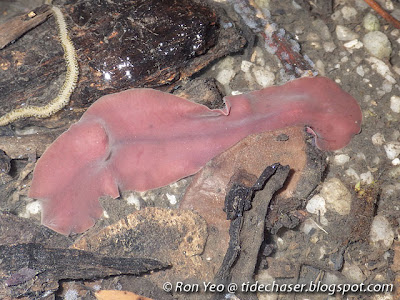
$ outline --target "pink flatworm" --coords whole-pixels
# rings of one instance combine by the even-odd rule
[[[80,233],[90,228],[101,215],[103,210],[98,200],[99,196],[108,195],[115,198],[120,195],[119,190],[133,190],[142,191],[160,187],[197,172],[210,160],[248,135],[294,125],[308,126],[315,135],[315,145],[324,150],[334,150],[346,146],[352,137],[359,132],[362,118],[360,108],[356,100],[327,77],[297,79],[281,86],[275,86],[241,95],[225,97],[226,108],[212,110],[204,106],[186,100],[173,95],[150,89],[131,89],[118,93],[104,96],[94,103],[83,115],[79,122],[73,125],[50,146],[39,160],[35,169],[29,195],[42,201],[42,223],[61,234]]]

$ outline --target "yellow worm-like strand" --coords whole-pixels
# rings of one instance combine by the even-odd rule
[[[59,36],[64,52],[64,56],[67,68],[66,77],[64,83],[57,96],[46,105],[44,106],[28,106],[16,109],[11,111],[0,118],[0,126],[4,126],[18,119],[29,117],[45,118],[50,116],[60,110],[68,104],[72,93],[75,88],[78,79],[79,73],[77,58],[74,46],[68,35],[68,31],[64,16],[58,7],[53,6],[52,9],[58,28]]]

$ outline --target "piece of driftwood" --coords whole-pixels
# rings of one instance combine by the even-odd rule
[[[227,212],[228,218],[234,218],[231,223],[229,248],[224,258],[224,261],[216,276],[216,282],[225,284],[226,287],[230,282],[237,283],[252,282],[261,245],[265,238],[265,219],[269,204],[276,191],[282,188],[289,174],[290,167],[275,164],[266,168],[254,186],[246,189],[243,185],[239,189],[237,183],[233,185],[230,193],[228,193],[225,205]],[[257,299],[255,294],[249,294],[247,293],[243,299]],[[214,299],[223,299],[224,294],[217,294]],[[236,191],[238,193],[235,197]]]
[[[44,22],[51,14],[50,5],[43,5],[29,12],[22,15],[16,16],[2,24],[0,24],[0,49],[2,49],[10,43],[14,41],[27,32],[33,28]]]
[[[203,3],[188,0],[176,2],[172,0],[132,1],[111,1],[101,0],[97,2],[78,0],[73,0],[60,7],[68,27],[68,33],[75,47],[80,71],[76,89],[71,96],[69,106],[58,113],[52,119],[37,119],[21,120],[14,123],[17,128],[33,125],[50,128],[58,128],[70,125],[70,121],[76,121],[88,106],[101,96],[134,87],[159,87],[165,90],[172,90],[175,85],[202,69],[216,59],[243,48],[245,40],[234,26],[224,28],[223,24],[233,24],[222,9]],[[4,49],[0,58],[2,73],[0,80],[0,115],[27,105],[43,106],[49,103],[59,91],[66,74],[64,52],[61,46],[54,17],[38,26]]]
[[[52,292],[58,289],[58,281],[62,279],[89,279],[102,278],[114,275],[128,274],[137,275],[150,271],[168,267],[168,263],[149,258],[128,258],[108,256],[103,256],[90,252],[74,249],[67,249],[47,248],[40,244],[32,243],[27,244],[7,245],[0,245],[0,252],[1,258],[0,263],[0,298],[4,299],[6,296],[17,297],[22,296],[37,297],[47,292]]]

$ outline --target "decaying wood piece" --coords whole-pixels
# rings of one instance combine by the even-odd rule
[[[259,252],[261,245],[265,238],[265,219],[270,202],[276,191],[282,188],[289,174],[290,167],[278,164],[274,164],[266,169],[253,187],[247,188],[243,186],[238,190],[238,185],[233,185],[230,193],[228,193],[226,204],[228,218],[234,218],[231,223],[229,248],[225,256],[224,261],[216,276],[216,282],[223,283],[227,286],[231,282],[238,283],[242,282],[253,281]],[[252,299],[257,296],[247,293],[245,299]],[[214,299],[225,299],[223,294],[216,295]],[[234,214],[232,207],[236,207]],[[238,195],[233,195],[238,192]]]
[[[50,119],[36,120],[32,118],[15,122],[17,128],[38,124],[43,127],[52,128],[64,126],[67,120],[75,120],[79,118],[86,107],[103,95],[135,87],[161,87],[172,90],[174,84],[198,71],[215,59],[239,50],[244,46],[245,41],[234,26],[225,29],[219,22],[232,24],[223,12],[208,6],[190,1],[180,1],[179,5],[171,0],[134,1],[122,2],[100,1],[98,5],[89,1],[75,0],[60,8],[66,21],[71,39],[77,50],[77,58],[80,69],[80,74],[76,89],[71,96],[70,107],[62,110]],[[0,116],[19,108],[27,106],[45,106],[54,97],[63,81],[65,74],[65,62],[53,18],[49,20],[23,36],[15,43],[4,49],[0,58],[2,73],[0,80]]]
[[[14,41],[27,32],[33,28],[44,22],[51,14],[50,5],[43,5],[29,12],[22,15],[17,16],[4,23],[0,25],[0,49],[2,49],[10,43]]]
[[[153,270],[163,269],[167,267],[168,263],[149,258],[128,258],[108,256],[101,256],[90,252],[74,249],[68,249],[46,248],[39,244],[31,243],[26,244],[6,245],[0,245],[0,254],[2,258],[0,262],[0,296],[3,300],[6,296],[16,297],[21,296],[37,297],[46,292],[58,290],[58,281],[62,279],[91,279],[107,277],[113,275],[129,274],[138,275]]]
[[[37,243],[50,248],[67,248],[71,243],[70,239],[55,232],[43,226],[36,224],[32,219],[28,218],[19,217],[10,213],[0,212],[0,245],[11,245],[17,242],[20,244]]]
[[[207,268],[211,265],[204,259],[200,258],[207,239],[207,223],[196,213],[185,210],[173,210],[157,207],[147,207],[131,214],[117,222],[97,232],[89,232],[79,240],[74,243],[71,247],[104,255],[117,255],[123,257],[129,257],[136,255],[143,257],[152,257],[160,260],[167,258],[172,268],[153,274],[150,279],[159,287],[165,282],[183,281],[192,278],[197,278],[208,275],[208,279],[212,279]]]

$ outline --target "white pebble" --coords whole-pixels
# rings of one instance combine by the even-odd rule
[[[335,30],[338,40],[343,41],[349,41],[357,39],[360,36],[354,32],[350,29],[342,25],[337,25]]]
[[[326,212],[326,204],[325,200],[322,196],[318,195],[314,195],[308,202],[306,206],[306,210],[310,213],[320,215],[324,215]]]
[[[400,97],[395,95],[390,98],[390,107],[392,111],[396,113],[400,113]]]
[[[235,71],[231,69],[224,69],[220,71],[219,72],[216,77],[217,81],[221,83],[221,84],[225,86],[228,85],[233,78],[235,74]]]
[[[391,139],[395,141],[399,139],[400,137],[400,132],[399,130],[395,130],[392,132]]]
[[[364,153],[363,152],[359,152],[356,154],[356,158],[359,160],[366,160],[366,157]]]
[[[41,212],[41,205],[39,201],[35,201],[28,203],[25,208],[25,211],[19,214],[20,217],[26,218],[30,218],[32,216],[30,215],[35,215]]]
[[[347,176],[351,178],[355,181],[357,182],[360,181],[360,178],[358,174],[353,168],[350,168],[345,171],[346,176]]]
[[[353,40],[352,40],[344,44],[344,48],[345,47],[348,49],[359,49],[363,47],[363,43],[358,40],[359,39],[355,39]]]
[[[356,73],[362,77],[366,74],[365,73],[364,69],[362,65],[359,65],[356,69]]]
[[[316,224],[313,220],[309,218],[304,221],[301,226],[301,230],[306,234],[310,234],[310,233],[313,229],[314,231],[319,229],[318,228]]]
[[[371,139],[372,139],[372,143],[379,146],[384,144],[385,143],[385,139],[383,134],[381,133],[377,133],[373,135]]]
[[[318,59],[315,64],[315,66],[318,71],[320,75],[324,76],[325,74],[325,64],[319,59]]]
[[[317,19],[313,21],[312,24],[316,31],[318,31],[320,35],[323,40],[327,41],[331,39],[331,34],[329,29],[325,22],[320,19]]]
[[[133,193],[130,193],[128,197],[126,197],[127,204],[135,206],[136,211],[141,209],[140,199],[141,198],[137,196]]]
[[[177,203],[177,199],[175,195],[170,195],[172,194],[167,193],[166,196],[169,201],[171,205],[176,205]]]
[[[396,178],[400,177],[400,167],[395,167],[397,168],[391,168],[393,169],[389,170],[388,175],[391,177]]]
[[[360,178],[362,183],[365,184],[372,184],[374,182],[374,178],[371,172],[369,170],[368,172],[360,174]]]
[[[379,31],[374,31],[367,33],[363,38],[363,42],[364,46],[370,54],[380,59],[389,59],[392,51],[391,45],[389,40],[385,34]]]
[[[231,80],[232,80],[236,73],[235,69],[234,71],[234,66],[236,63],[235,59],[232,57],[227,57],[221,61],[217,64],[218,73],[216,77],[217,81],[219,82],[226,87],[227,87]]]
[[[357,14],[357,10],[355,8],[348,6],[344,6],[341,10],[342,14],[344,19],[349,20],[350,20],[356,16]]]
[[[66,293],[65,294],[64,299],[69,300],[77,300],[79,298],[79,294],[77,290],[73,289],[68,289]]]
[[[379,74],[385,78],[385,79],[393,84],[396,84],[397,82],[394,78],[392,73],[387,65],[381,60],[377,58],[373,57],[370,57],[366,59],[370,64],[371,62],[371,67]]]
[[[385,93],[389,93],[391,92],[393,88],[393,84],[385,80],[382,85],[382,89]]]
[[[373,165],[378,165],[381,161],[381,160],[379,156],[375,156],[372,160]]]
[[[256,66],[255,65],[252,69],[252,71],[256,81],[260,86],[265,87],[271,86],[273,85],[275,80],[275,76],[274,73],[271,72],[262,67]]]
[[[350,159],[350,157],[348,155],[344,154],[339,154],[334,157],[334,162],[338,165],[343,165],[349,161]]]
[[[41,212],[41,205],[39,201],[36,201],[32,202],[28,204],[27,203],[26,210],[31,214],[37,214]]]
[[[385,151],[388,158],[388,159],[393,160],[398,156],[399,156],[400,152],[400,142],[393,141],[395,142],[390,142],[385,145],[384,146]]]
[[[400,165],[400,159],[399,158],[395,158],[392,162],[392,166],[393,165],[395,166]]]
[[[363,19],[363,25],[366,30],[371,31],[376,31],[380,29],[380,25],[379,20],[374,14],[368,13]]]
[[[373,220],[370,232],[370,240],[372,244],[378,247],[382,247],[383,245],[386,249],[390,248],[393,242],[394,238],[394,233],[392,228],[389,222],[385,217],[381,215],[376,215]]]
[[[394,9],[393,1],[391,0],[385,0],[385,9],[391,11],[395,10]],[[394,15],[395,18],[398,16]]]
[[[251,66],[253,66],[253,63],[249,61],[245,60],[243,60],[241,64],[241,71],[242,71],[246,73],[250,71]]]
[[[329,53],[333,52],[336,48],[336,46],[334,42],[330,41],[328,42],[324,42],[323,45],[324,50]]]
[[[332,178],[324,182],[321,190],[320,195],[325,199],[327,208],[336,212],[341,215],[348,215],[350,211],[351,201],[351,195],[344,184],[340,180],[336,178]]]

